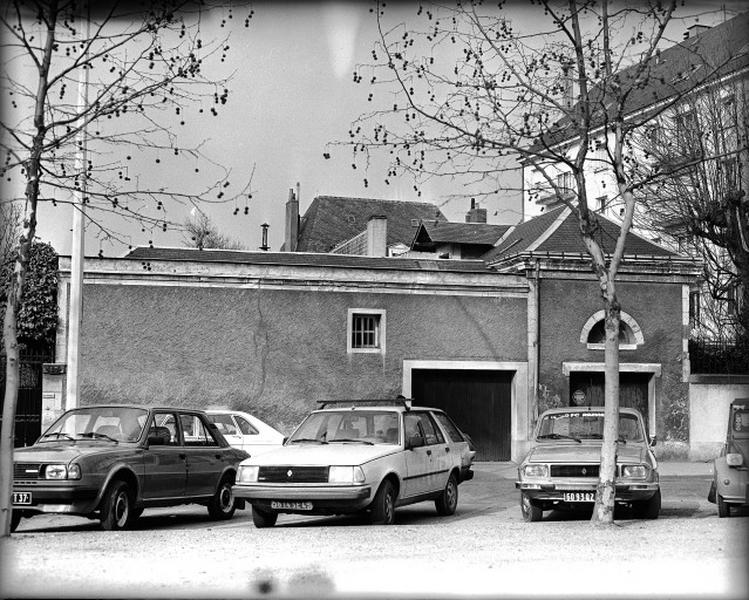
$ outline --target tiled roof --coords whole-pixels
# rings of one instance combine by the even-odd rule
[[[587,254],[587,250],[581,238],[577,218],[573,212],[562,206],[518,225],[499,246],[486,253],[482,258],[490,263],[530,250],[540,253],[550,253]],[[627,236],[625,244],[625,256],[641,256],[672,257],[677,255],[631,232]],[[599,229],[597,240],[606,254],[613,254],[621,226],[598,214]],[[549,236],[537,243],[553,226],[554,228]],[[557,223],[558,218],[564,219]]]
[[[493,246],[509,228],[509,225],[502,225],[479,223],[428,222],[422,224],[417,233],[414,244],[414,248],[437,243],[447,243],[472,244]]]
[[[244,264],[328,267],[426,271],[487,272],[486,264],[480,261],[409,258],[372,257],[321,253],[286,252],[269,252],[184,248],[136,247],[123,258],[144,261],[173,261]]]
[[[624,114],[631,114],[646,108],[653,104],[682,94],[701,84],[740,70],[749,66],[749,11],[715,26],[661,51],[654,56],[639,80],[646,81],[646,85],[640,85],[635,78],[638,65],[632,65],[618,73],[622,88],[629,92],[625,103]],[[562,118],[556,130],[547,137],[547,145],[563,141],[570,135],[568,120]],[[608,110],[613,110],[613,98],[601,99],[602,91],[599,87],[591,89],[591,106],[606,106]],[[602,123],[603,113],[603,108],[594,117],[594,122]]]
[[[328,196],[319,196],[314,199],[301,221],[297,248],[297,252],[328,252],[336,245],[366,230],[369,219],[373,216],[383,216],[387,218],[387,246],[398,243],[410,245],[415,234],[417,224],[422,221],[446,221],[445,217],[438,207],[430,203]]]

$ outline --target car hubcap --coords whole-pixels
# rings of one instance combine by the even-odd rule
[[[454,484],[451,483],[447,489],[447,499],[449,507],[453,507],[456,502],[456,490]]]
[[[393,513],[393,498],[391,494],[386,495],[385,508],[386,522],[391,522]]]
[[[128,501],[127,496],[123,493],[121,493],[116,496],[114,511],[116,523],[120,526],[123,526],[127,519],[128,513]]]
[[[223,487],[220,494],[220,505],[222,510],[226,511],[230,510],[232,502],[232,493],[230,487]]]

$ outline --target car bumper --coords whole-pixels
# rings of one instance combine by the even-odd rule
[[[98,488],[83,488],[59,485],[29,486],[20,485],[16,483],[11,490],[15,493],[31,493],[31,504],[22,504],[12,503],[13,510],[41,513],[53,513],[76,514],[84,515],[93,512],[98,506]]]
[[[730,504],[745,505],[749,505],[749,482],[747,482],[746,472],[744,472],[741,477],[732,477],[729,484],[725,484],[724,480],[719,480],[716,489],[718,494],[722,497],[723,501]]]
[[[565,492],[596,492],[598,480],[592,482],[578,481],[544,483],[519,481],[515,483],[515,487],[526,493],[529,498],[536,500],[554,502],[565,502]],[[616,483],[615,502],[629,502],[647,500],[653,496],[659,489],[659,482],[636,482]]]
[[[235,484],[232,489],[235,497],[249,501],[252,505],[271,510],[271,502],[309,502],[313,505],[311,510],[295,510],[290,508],[280,509],[272,509],[281,512],[316,514],[333,514],[347,512],[355,512],[365,508],[371,503],[372,491],[371,486],[301,486],[279,485],[251,485]]]

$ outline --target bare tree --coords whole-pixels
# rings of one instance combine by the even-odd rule
[[[517,27],[502,1],[498,7],[485,7],[482,3],[460,2],[453,6],[419,5],[415,22],[388,24],[383,2],[375,10],[380,37],[372,51],[372,61],[355,69],[354,81],[368,83],[373,110],[360,116],[349,131],[355,161],[369,166],[371,153],[382,152],[391,157],[385,181],[409,171],[419,182],[434,176],[465,177],[471,184],[469,195],[494,194],[508,189],[506,174],[521,162],[538,173],[540,183],[531,193],[550,194],[573,211],[597,281],[605,312],[605,418],[600,475],[592,521],[599,524],[613,522],[619,398],[619,337],[621,305],[616,282],[636,207],[635,190],[644,183],[629,168],[634,156],[630,144],[632,135],[694,88],[694,81],[657,86],[657,98],[642,96],[660,76],[659,49],[676,7],[675,0],[634,5],[612,4],[606,0],[564,1],[541,0],[523,8],[525,17],[535,28]],[[622,209],[620,233],[614,244],[607,245],[589,196],[592,163],[605,166]],[[640,110],[657,99],[661,104],[656,112]]]
[[[185,231],[184,240],[187,246],[202,249],[209,248],[241,250],[245,247],[238,241],[232,239],[219,231],[215,223],[202,211],[195,210],[193,214],[185,221],[184,226]]]
[[[673,245],[703,260],[705,293],[701,299],[697,333],[705,337],[739,340],[749,335],[749,199],[746,194],[749,171],[749,118],[745,82],[734,77],[727,81],[716,82],[685,99],[679,106],[659,116],[632,140],[646,159],[632,165],[645,183],[637,192],[644,210],[639,215],[638,226],[657,232]],[[694,54],[694,67],[715,70],[710,57]]]
[[[31,245],[36,233],[38,203],[72,204],[75,210],[84,210],[88,225],[106,237],[118,235],[107,219],[111,214],[138,224],[145,231],[165,231],[180,224],[168,215],[179,205],[195,206],[201,202],[226,202],[237,195],[228,195],[229,173],[209,161],[201,151],[201,142],[179,146],[176,130],[184,126],[192,114],[218,115],[229,96],[228,79],[204,74],[205,60],[224,58],[229,49],[228,39],[202,40],[202,20],[215,8],[230,12],[232,5],[188,0],[108,1],[39,0],[32,3],[10,0],[0,10],[4,67],[0,81],[5,103],[0,128],[3,178],[18,188],[25,208],[4,315],[4,340],[7,357],[7,372],[0,443],[0,537],[9,535],[10,524],[14,417],[18,393],[19,355],[16,325],[17,310],[24,290]],[[168,189],[163,181],[148,184],[135,174],[137,159],[151,158],[154,171],[166,156],[187,156],[196,164],[217,168],[201,185],[185,183],[187,189]],[[249,9],[244,21],[247,26],[252,13]],[[145,168],[139,173],[148,180]]]

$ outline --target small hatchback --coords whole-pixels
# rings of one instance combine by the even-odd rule
[[[110,406],[89,406],[68,411],[59,417],[32,446],[14,450],[11,529],[16,528],[22,518],[42,513],[63,513],[101,519],[102,528],[112,530],[125,529],[148,507],[196,503],[205,505],[212,519],[230,519],[237,507],[232,492],[237,465],[248,454],[230,446],[202,411],[185,409],[114,405]]]
[[[519,490],[522,515],[525,521],[539,521],[546,510],[593,506],[599,475],[603,431],[604,411],[602,407],[553,408],[543,413],[536,426],[530,451],[519,466],[516,486]],[[661,497],[656,460],[650,447],[656,440],[647,441],[642,415],[634,409],[621,407],[619,417],[619,435],[616,458],[615,501],[618,505],[630,505],[641,518],[657,519],[661,506]]]
[[[251,502],[254,525],[258,527],[273,527],[280,513],[323,514],[368,513],[374,524],[394,524],[396,507],[426,500],[434,501],[438,514],[449,515],[455,512],[458,500],[458,484],[473,477],[472,463],[475,453],[453,421],[441,410],[410,406],[409,401],[388,403],[384,401],[351,401],[333,403],[309,414],[280,449],[247,459],[240,464],[234,492],[236,497]]]
[[[720,456],[714,460],[713,478],[708,495],[708,500],[717,504],[718,514],[721,518],[730,516],[732,507],[736,508],[749,505],[749,398],[735,399],[730,406],[726,441]]]

